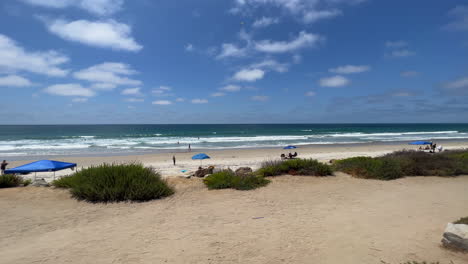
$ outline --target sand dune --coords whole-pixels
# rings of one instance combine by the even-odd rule
[[[468,255],[442,249],[439,242],[446,223],[467,214],[468,194],[468,177],[449,178],[423,177],[406,178],[387,182],[352,178],[342,173],[335,177],[318,178],[314,177],[285,176],[274,178],[269,186],[252,191],[218,190],[209,192],[198,179],[169,179],[177,187],[177,193],[170,198],[143,203],[93,204],[71,200],[67,191],[49,188],[37,188],[31,187],[0,190],[0,231],[0,263],[331,263],[398,263],[409,260],[439,261],[443,263],[468,263]]]

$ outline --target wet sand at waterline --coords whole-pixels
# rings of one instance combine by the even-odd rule
[[[446,223],[467,215],[468,195],[468,176],[452,178],[430,177],[412,177],[389,181],[363,180],[340,173],[332,177],[283,176],[272,178],[272,183],[265,187],[250,191],[220,190],[207,190],[200,179],[170,178],[169,182],[176,187],[176,193],[169,198],[142,203],[93,204],[72,199],[66,190],[33,187],[0,189],[0,231],[0,263],[224,263],[358,263],[363,264],[398,263],[410,260],[424,261],[439,261],[443,263],[468,263],[468,255],[446,250],[440,247],[440,242]]]
[[[194,149],[190,152],[182,152],[119,156],[75,157],[49,157],[45,156],[44,159],[50,159],[76,163],[78,164],[78,169],[85,168],[92,165],[97,165],[103,163],[113,163],[140,162],[147,166],[151,166],[160,171],[163,177],[174,177],[186,175],[196,170],[200,165],[234,169],[247,166],[255,169],[259,167],[263,161],[277,159],[283,154],[298,152],[298,158],[313,158],[323,162],[327,162],[332,159],[338,159],[359,156],[377,156],[386,154],[397,150],[410,149],[416,150],[420,146],[413,146],[406,144],[386,143],[366,143],[364,144],[352,144],[318,145],[300,146],[296,149],[286,150],[279,148],[245,149],[205,150],[200,150]],[[445,141],[436,143],[442,143],[444,149],[453,149],[468,148],[468,141]],[[209,155],[211,159],[203,160],[202,163],[198,160],[192,160],[191,157],[199,152],[203,152]],[[31,160],[9,162],[9,169],[33,161]],[[53,179],[53,173],[38,173],[37,178],[44,178],[49,181]],[[57,177],[69,174],[74,171],[68,170],[56,172]],[[176,156],[176,166],[173,165],[172,157]],[[32,177],[35,175],[31,174],[25,177]],[[188,171],[183,174],[182,170]]]

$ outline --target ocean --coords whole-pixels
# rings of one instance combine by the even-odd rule
[[[468,140],[468,124],[222,124],[217,125],[4,125],[0,126],[0,159],[17,159],[25,157],[40,157],[58,155],[117,155],[179,151],[187,150],[189,143],[192,149],[208,150],[213,149],[278,147],[289,145],[334,144],[384,142],[402,142],[414,140]]]

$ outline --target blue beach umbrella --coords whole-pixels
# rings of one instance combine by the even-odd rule
[[[206,159],[210,159],[210,158],[207,154],[203,153],[201,153],[194,155],[192,158],[192,160],[200,160],[200,164],[202,164],[202,160]]]
[[[298,147],[290,145],[283,148],[284,149],[295,149]]]
[[[430,145],[433,143],[430,141],[413,141],[415,142],[410,142],[409,145]]]

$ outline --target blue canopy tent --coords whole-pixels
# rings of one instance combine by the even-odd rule
[[[16,173],[21,174],[25,174],[33,172],[54,172],[54,180],[55,178],[55,171],[76,167],[78,165],[75,163],[70,163],[58,161],[48,160],[42,160],[38,161],[27,164],[14,168],[6,170],[5,169],[5,174],[14,174]]]
[[[409,145],[430,145],[433,143],[430,141],[413,141],[415,142],[410,142]]]
[[[202,164],[202,160],[206,159],[210,159],[210,158],[207,154],[203,153],[201,153],[194,155],[192,158],[192,160],[200,160],[200,165]]]
[[[289,145],[283,148],[284,149],[294,149],[298,148],[295,146]]]

